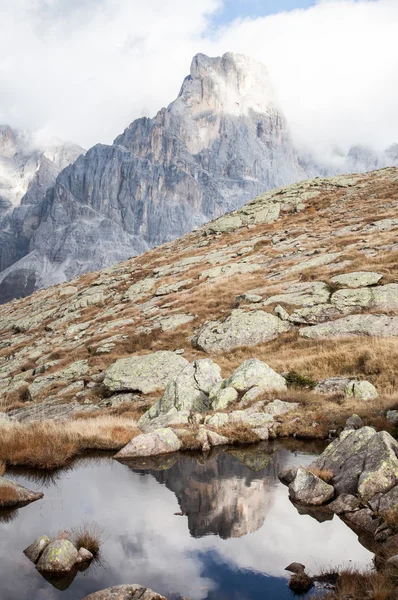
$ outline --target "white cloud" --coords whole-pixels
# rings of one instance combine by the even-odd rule
[[[237,21],[216,32],[209,26],[209,16],[221,7],[222,0],[203,0],[199,3],[182,0],[147,0],[143,3],[136,0],[28,0],[0,1],[0,121],[44,131],[88,146],[98,142],[108,143],[135,118],[144,115],[151,116],[175,98],[194,54],[199,51],[214,55],[228,51],[243,52],[258,58],[266,64],[275,83],[281,103],[296,139],[311,146],[338,144],[345,149],[352,143],[369,143],[381,148],[398,140],[398,113],[396,106],[398,91],[398,54],[396,50],[398,35],[398,0],[322,0],[314,8],[293,11],[267,17]]]

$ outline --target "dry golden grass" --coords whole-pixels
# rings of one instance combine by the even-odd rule
[[[84,548],[93,554],[94,558],[98,558],[103,541],[102,540],[102,531],[96,523],[84,523],[81,525],[72,529],[70,537],[72,542],[78,550]]]
[[[380,571],[373,570],[365,572],[352,568],[339,572],[339,575],[335,590],[322,597],[328,600],[345,600],[348,598],[351,600],[362,600],[366,598],[370,600],[398,600],[397,572],[394,570],[387,569]]]
[[[249,427],[241,423],[232,423],[221,427],[217,429],[218,433],[223,436],[227,437],[231,444],[250,444],[259,442],[260,440],[259,436]]]
[[[107,416],[99,419],[79,420],[60,423],[48,421],[27,423],[26,424],[15,422],[2,426],[0,432],[0,460],[12,465],[21,465],[45,469],[52,469],[65,465],[75,456],[87,450],[118,450],[128,443],[131,439],[140,433],[134,420],[124,419],[120,417]]]
[[[6,466],[5,462],[1,461],[0,462],[0,476],[4,475],[4,474],[6,471]]]
[[[327,483],[331,483],[333,479],[334,475],[332,471],[327,469],[318,469],[313,467],[309,467],[308,470],[310,472],[317,477],[321,479]]]

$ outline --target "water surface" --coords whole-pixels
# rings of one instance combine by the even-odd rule
[[[43,499],[0,519],[0,600],[81,600],[85,595],[112,585],[138,583],[149,587],[171,599],[183,596],[196,600],[292,600],[293,596],[287,586],[288,574],[284,569],[291,561],[301,561],[313,572],[322,566],[347,564],[351,561],[360,566],[368,565],[373,555],[360,545],[355,534],[337,518],[320,523],[309,515],[300,515],[288,499],[287,488],[278,482],[277,472],[290,464],[308,464],[313,458],[313,448],[302,446],[296,449],[277,443],[245,449],[218,452],[208,459],[186,455],[170,457],[156,465],[148,464],[121,464],[106,456],[78,460],[70,467],[46,479],[33,472],[15,470],[6,474],[28,487],[45,492]],[[50,535],[83,523],[94,520],[104,531],[102,562],[76,577],[66,590],[60,591],[43,578],[22,552],[38,535]]]

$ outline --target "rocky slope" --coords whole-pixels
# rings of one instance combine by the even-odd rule
[[[143,413],[152,406],[139,422],[142,430],[149,433],[161,425],[180,428],[179,436],[194,435],[202,448],[224,442],[236,421],[253,431],[254,439],[265,439],[269,436],[296,434],[309,437],[325,437],[353,412],[377,417],[398,405],[395,361],[398,357],[398,218],[398,169],[393,168],[361,175],[307,181],[263,194],[237,211],[220,218],[179,239],[99,273],[86,274],[72,282],[44,290],[0,307],[0,389],[4,418],[28,421],[49,418],[67,418],[76,413],[103,413],[117,407]],[[315,392],[289,392],[281,372],[295,371],[312,384],[331,377],[340,378],[319,384]],[[156,440],[172,450],[182,447],[178,436]]]
[[[42,148],[29,132],[17,130],[5,125],[0,125],[0,272],[0,301],[5,301],[32,292],[36,286],[31,281],[25,264],[25,270],[20,267],[18,274],[8,275],[7,269],[28,253],[31,232],[37,225],[41,212],[40,205],[48,189],[53,185],[59,173],[78,158],[83,151],[79,146],[69,143],[53,142]]]
[[[330,165],[320,164],[311,157],[299,155],[290,138],[287,125],[275,99],[267,71],[263,65],[244,56],[228,53],[218,59],[199,54],[193,58],[190,75],[184,79],[178,98],[152,118],[137,119],[110,145],[96,145],[63,171],[38,205],[27,200],[7,223],[7,243],[0,246],[0,302],[29,293],[34,289],[64,281],[80,274],[109,266],[177,237],[243,204],[264,191],[314,176],[349,171],[360,171],[398,163],[396,147],[379,157],[366,148],[357,147]]]

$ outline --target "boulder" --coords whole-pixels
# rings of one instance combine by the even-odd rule
[[[86,596],[83,600],[167,600],[166,598],[154,592],[148,588],[133,584],[134,585],[124,585],[116,586],[102,590]]]
[[[286,293],[275,295],[268,298],[265,302],[265,304],[282,303],[290,305],[309,307],[318,304],[328,303],[330,292],[328,286],[322,282],[301,282],[289,286],[286,290]]]
[[[185,358],[170,351],[159,351],[154,353],[140,356],[134,356],[118,360],[106,370],[104,381],[105,387],[112,392],[131,391],[137,391],[146,394],[148,394],[160,388],[165,388],[168,382],[182,371],[189,363]]]
[[[37,493],[30,490],[11,480],[4,477],[0,477],[0,508],[15,508],[22,507],[43,497],[43,493]]]
[[[234,401],[241,395],[243,403],[246,403],[249,399],[253,399],[253,392],[250,396],[249,392],[255,388],[254,397],[257,397],[267,391],[285,391],[287,388],[285,379],[268,366],[267,364],[257,359],[248,359],[237,368],[231,376],[223,381],[221,385],[213,390],[210,397],[211,405],[214,410],[221,410],[227,407],[230,403]]]
[[[45,549],[51,542],[50,538],[46,536],[40,536],[27,548],[23,551],[29,560],[35,564],[37,563],[41,555]]]
[[[362,420],[358,415],[354,414],[346,420],[344,430],[357,430],[363,427],[363,422]]]
[[[394,425],[397,425],[398,423],[398,410],[389,410],[388,412],[387,410],[386,416],[387,420]]]
[[[174,452],[180,450],[181,446],[181,442],[171,428],[164,428],[162,429],[157,429],[151,433],[141,434],[134,438],[123,448],[116,454],[115,458],[120,459],[142,457],[155,456]]]
[[[366,287],[354,289],[342,289],[335,292],[332,296],[331,303],[339,308],[349,307],[368,308],[376,310],[389,311],[396,311],[398,308],[398,284],[393,283],[373,288]]]
[[[350,379],[345,377],[332,377],[318,382],[317,386],[314,388],[314,392],[320,394],[335,394],[344,393],[345,388],[347,387],[350,382]]]
[[[209,359],[197,360],[191,365],[184,359],[186,365],[167,385],[163,395],[141,418],[138,425],[145,430],[159,426],[159,416],[170,415],[163,424],[168,422],[169,417],[175,422],[175,412],[187,412],[194,411],[199,412],[208,410],[209,406],[209,393],[211,389],[222,381],[221,370],[219,366]]]
[[[353,398],[354,400],[365,401],[369,401],[377,398],[378,394],[376,388],[370,382],[366,381],[357,381],[353,380],[348,383],[344,390],[345,398]]]
[[[334,319],[342,317],[352,312],[356,312],[352,308],[340,306],[338,307],[328,303],[329,304],[320,304],[299,309],[295,309],[288,318],[289,322],[296,324],[317,324],[327,322]]]
[[[313,339],[333,337],[354,336],[360,336],[358,335],[381,337],[398,336],[398,316],[393,316],[370,314],[361,314],[359,315],[353,315],[332,321],[308,327],[301,328],[299,332],[302,337]]]
[[[240,309],[236,309],[225,319],[208,323],[201,327],[194,337],[192,344],[198,349],[208,353],[229,351],[240,346],[252,346],[272,340],[276,338],[283,333],[290,330],[291,326],[274,315],[258,310],[246,312]]]
[[[228,438],[208,429],[203,425],[199,427],[197,439],[200,443],[202,447],[202,451],[205,452],[210,451],[211,447],[223,445],[227,445],[229,442]]]
[[[289,486],[289,494],[291,499],[296,502],[307,505],[313,505],[318,506],[326,503],[334,497],[334,490],[333,486],[328,484],[321,479],[304,468],[299,467],[294,479]]]
[[[78,562],[81,563],[87,563],[91,562],[94,558],[94,556],[90,551],[83,547],[79,549],[78,554]]]
[[[331,282],[335,284],[350,288],[356,288],[377,285],[384,275],[375,272],[359,271],[355,272],[347,273],[335,276],[331,278]]]
[[[68,539],[59,539],[48,544],[42,553],[37,564],[37,569],[42,572],[51,573],[66,573],[71,571],[75,566],[78,561],[78,552],[74,545]]]

